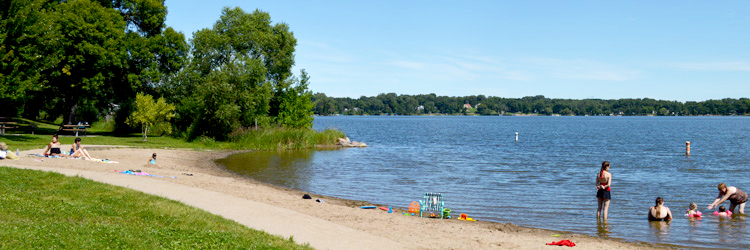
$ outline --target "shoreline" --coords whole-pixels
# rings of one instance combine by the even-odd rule
[[[649,249],[682,247],[655,243],[626,241],[618,238],[603,238],[567,232],[518,226],[514,224],[485,221],[436,220],[402,215],[400,208],[389,214],[379,210],[363,210],[358,207],[373,204],[363,201],[341,199],[273,185],[231,172],[214,161],[232,154],[247,151],[200,151],[173,149],[149,149],[121,148],[114,146],[89,147],[92,157],[112,160],[120,162],[115,164],[80,160],[31,157],[27,154],[41,153],[42,149],[22,151],[21,160],[13,161],[6,160],[0,161],[0,166],[4,166],[60,172],[65,174],[123,186],[176,200],[241,223],[249,227],[286,237],[293,236],[297,242],[309,242],[314,248],[329,249],[375,248],[404,249],[536,249],[550,247],[546,243],[568,239],[585,249]],[[161,178],[120,174],[113,170],[123,171],[129,169],[136,169],[157,175],[177,178]],[[212,193],[202,200],[193,201],[191,197],[180,197],[180,190],[189,190],[193,193]],[[161,168],[145,164],[153,151],[160,155],[157,162]],[[248,210],[243,213],[221,210],[241,203],[250,205],[234,208],[234,210]],[[300,197],[307,193],[314,198],[306,201]],[[220,198],[227,199],[228,205],[217,202]],[[262,217],[269,221],[265,224],[258,224]],[[324,203],[315,202],[319,197]],[[551,237],[556,233],[561,237]]]

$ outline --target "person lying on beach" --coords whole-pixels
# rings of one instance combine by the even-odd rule
[[[650,208],[648,216],[648,220],[651,221],[669,221],[672,219],[672,215],[670,210],[668,207],[664,206],[664,202],[662,198],[661,197],[657,197],[655,201],[655,206],[651,207]]]
[[[685,216],[690,217],[701,217],[702,215],[702,213],[701,212],[697,210],[697,204],[693,202],[692,201],[689,205],[689,208],[686,213]]]
[[[724,183],[720,183],[718,186],[719,194],[716,200],[708,206],[708,209],[715,207],[727,200],[729,200],[731,204],[728,210],[734,212],[735,207],[739,206],[739,213],[744,215],[744,208],[748,198],[748,194],[738,188],[732,186],[728,186]]]
[[[54,134],[52,138],[52,140],[47,146],[47,147],[44,152],[43,155],[48,156],[46,155],[52,156],[67,157],[67,155],[63,154],[62,153],[60,149],[61,145],[61,144],[58,140],[58,135]]]
[[[0,142],[0,159],[17,160],[21,159],[18,156],[12,152],[9,152],[7,151],[8,147],[4,142]]]
[[[79,157],[84,159],[87,160],[92,160],[92,158],[84,147],[80,144],[81,142],[81,138],[76,138],[74,144],[72,145],[71,152],[71,157],[79,158]]]
[[[732,212],[727,210],[724,206],[719,206],[718,211],[714,211],[714,213],[713,214],[717,216],[731,216],[732,214]]]

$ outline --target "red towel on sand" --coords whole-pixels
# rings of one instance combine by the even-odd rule
[[[562,240],[557,242],[548,243],[545,245],[552,245],[567,246],[572,247],[576,244],[568,240]]]

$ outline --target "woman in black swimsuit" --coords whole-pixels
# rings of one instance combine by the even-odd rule
[[[657,197],[655,201],[655,206],[651,207],[650,208],[648,216],[648,220],[651,221],[669,221],[672,219],[672,215],[670,209],[667,207],[662,205],[665,203],[661,197]]]
[[[601,169],[596,179],[597,194],[596,196],[598,200],[597,218],[602,218],[606,220],[608,216],[608,209],[611,197],[610,189],[612,176],[609,172],[610,164],[607,160],[602,163]]]
[[[58,140],[58,136],[59,135],[55,134],[52,140],[48,145],[46,149],[43,154],[46,155],[49,153],[50,156],[57,156],[66,157],[67,155],[62,154],[61,150],[60,149],[61,144]]]

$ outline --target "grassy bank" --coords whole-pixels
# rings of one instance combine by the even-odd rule
[[[120,145],[145,148],[174,148],[204,150],[209,149],[258,150],[291,149],[313,148],[317,145],[334,145],[337,138],[346,136],[343,132],[336,130],[315,131],[311,129],[273,128],[263,128],[265,129],[242,130],[234,132],[228,141],[216,141],[210,138],[201,137],[191,141],[167,136],[149,136],[146,142],[142,142],[141,134],[121,135],[114,135],[110,133],[90,133],[86,136],[81,136],[83,145]],[[39,131],[44,133],[10,135],[0,136],[0,142],[4,142],[9,145],[9,150],[13,151],[17,149],[23,150],[43,148],[51,141],[51,135],[55,131]],[[73,143],[75,136],[67,132],[59,135],[59,140],[63,145],[63,149],[67,149]]]
[[[282,149],[294,149],[313,148],[317,145],[333,145],[337,139],[346,136],[343,132],[336,130],[328,129],[319,132],[309,129],[275,128],[267,128],[269,129],[245,130],[237,131],[231,135],[231,139],[232,143],[251,149],[263,150]]]
[[[237,223],[189,206],[173,201],[124,188],[95,182],[77,177],[68,177],[55,173],[0,167],[0,176],[4,177],[0,185],[0,240],[0,249],[52,249],[56,248],[95,249],[156,249],[160,248],[181,249],[309,249],[309,247],[297,245],[292,241],[251,229]]]

